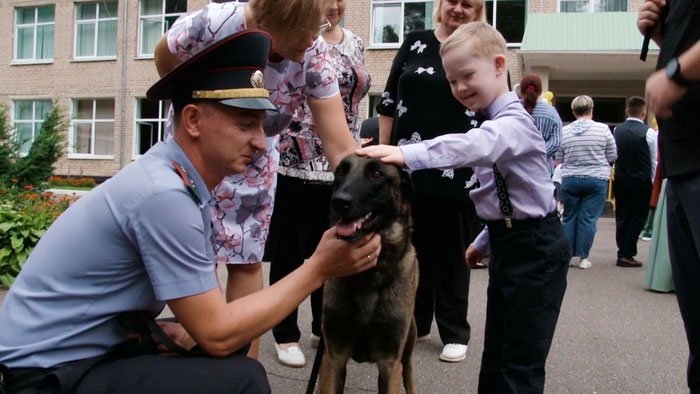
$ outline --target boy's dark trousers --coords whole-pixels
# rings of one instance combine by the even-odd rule
[[[566,277],[571,253],[568,241],[564,234],[558,213],[554,212],[542,219],[513,220],[512,228],[506,228],[504,221],[487,221],[492,256],[489,266],[489,280],[484,349],[479,380],[478,392],[483,394],[506,393],[542,393],[544,389],[545,363],[550,348],[567,282]]]

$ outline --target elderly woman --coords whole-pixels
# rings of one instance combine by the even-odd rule
[[[273,53],[264,72],[264,85],[270,92],[270,99],[279,108],[276,112],[268,111],[264,124],[267,141],[267,149],[254,156],[243,174],[228,176],[214,189],[214,205],[212,209],[212,238],[216,262],[227,264],[228,276],[226,296],[229,301],[261,289],[263,285],[261,263],[272,214],[280,155],[278,145],[281,133],[285,133],[299,108],[306,102],[315,122],[315,131],[323,143],[323,151],[332,167],[346,155],[353,152],[358,145],[348,128],[334,68],[327,58],[327,47],[321,35],[330,25],[325,16],[331,0],[252,0],[248,3],[213,3],[200,10],[180,17],[157,45],[155,61],[158,71],[162,75],[204,48],[235,32],[251,28],[262,29],[272,36],[274,44]],[[322,152],[305,151],[304,159],[311,159]],[[250,355],[257,356],[257,345],[252,344]]]
[[[617,159],[617,150],[614,138],[608,126],[592,120],[594,102],[589,96],[581,95],[572,100],[572,111],[577,120],[563,128],[561,149],[556,153],[556,160],[561,163],[564,210],[563,224],[565,233],[570,243],[573,257],[570,265],[585,269],[591,268],[592,264],[588,258],[597,228],[597,221],[604,207],[611,170],[610,164]],[[581,261],[574,261],[578,257]]]
[[[323,150],[308,101],[305,97],[286,131],[280,138],[280,161],[275,205],[267,248],[270,253],[270,284],[275,283],[298,267],[313,253],[323,233],[329,226],[328,220],[333,173],[326,156],[319,156],[312,160],[306,160],[309,151],[319,155]],[[364,65],[364,46],[360,37],[340,26],[347,4],[347,0],[333,0],[325,16],[331,25],[322,35],[328,49],[326,59],[333,65],[339,85],[347,124],[355,141],[360,142],[358,119],[360,101],[367,93],[370,86],[370,77]],[[285,365],[298,368],[305,364],[305,357],[299,346],[300,332],[297,322],[296,310],[273,329],[278,360]],[[311,327],[311,344],[316,347],[321,334],[322,288],[311,293],[312,322]]]
[[[472,169],[466,168],[455,170],[422,170],[411,173],[415,189],[412,201],[414,224],[413,242],[417,252],[420,276],[415,309],[415,315],[419,340],[429,339],[434,315],[444,347],[439,359],[449,362],[459,362],[465,358],[470,337],[470,328],[467,317],[470,270],[465,261],[466,246],[475,238],[480,229],[474,206],[468,196],[469,190],[477,185]],[[435,30],[415,31],[408,34],[395,58],[377,111],[380,115],[380,143],[399,145],[430,139],[449,133],[463,133],[477,125],[473,112],[467,110],[452,96],[439,53],[440,44],[462,24],[485,20],[485,8],[483,0],[436,0],[433,17],[438,25]]]

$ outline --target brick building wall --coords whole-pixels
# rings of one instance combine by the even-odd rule
[[[56,165],[56,173],[62,175],[110,176],[134,159],[134,146],[136,99],[145,97],[145,92],[158,78],[151,56],[139,57],[138,52],[140,0],[118,0],[117,56],[111,60],[83,61],[74,60],[76,4],[81,4],[83,0],[1,0],[0,5],[0,103],[9,105],[15,100],[56,99],[70,116],[73,100],[83,98],[108,98],[114,100],[114,141],[111,155],[99,158],[71,158],[67,144],[66,153]],[[20,7],[31,7],[50,4],[55,6],[54,56],[52,61],[45,64],[19,64],[13,62],[15,31],[15,8]],[[371,94],[380,95],[386,82],[396,50],[370,48],[371,0],[353,0],[348,3],[345,19],[345,26],[361,37],[365,44],[366,64],[372,78]],[[528,4],[528,13],[557,12],[558,0],[531,0]],[[516,55],[517,47],[510,47],[507,54],[508,63],[513,83],[517,83],[521,76],[517,66]],[[210,0],[187,0],[187,11],[197,10],[207,4]],[[360,118],[365,119],[369,112],[368,97],[360,104]],[[637,10],[643,0],[630,0],[628,10]],[[124,66],[126,78],[122,93],[122,70]],[[122,46],[123,32],[126,31],[126,48]],[[124,6],[128,7],[126,15],[126,27],[124,23]]]

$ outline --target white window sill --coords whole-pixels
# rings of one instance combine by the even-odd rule
[[[401,43],[393,43],[389,44],[372,44],[366,49],[373,50],[382,50],[399,49],[401,45]]]
[[[68,159],[83,160],[113,160],[115,156],[111,155],[99,155],[77,154],[68,154]]]
[[[52,64],[54,63],[54,59],[50,59],[28,60],[17,60],[15,59],[9,64],[13,66],[30,65]]]
[[[117,56],[109,56],[107,57],[86,57],[82,58],[78,57],[72,59],[71,62],[92,62],[109,61],[113,61],[117,60]]]
[[[522,44],[523,43],[507,43],[507,48],[520,48]]]
[[[134,60],[153,60],[154,58],[154,54],[150,54],[152,55],[139,55],[135,57],[134,56]]]

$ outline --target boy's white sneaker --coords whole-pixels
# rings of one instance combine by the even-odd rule
[[[445,345],[442,352],[439,357],[440,360],[448,362],[459,362],[465,359],[468,347],[467,345],[461,344],[456,344],[452,343]]]
[[[277,353],[278,361],[282,364],[286,366],[297,368],[302,368],[305,364],[305,358],[303,353],[297,343],[291,344],[282,344],[286,347],[283,349],[279,344],[275,343],[275,348]],[[292,346],[285,346],[290,345]]]
[[[592,264],[587,258],[583,258],[585,259],[581,259],[580,263],[578,265],[579,268],[582,269],[587,269],[591,268]]]

